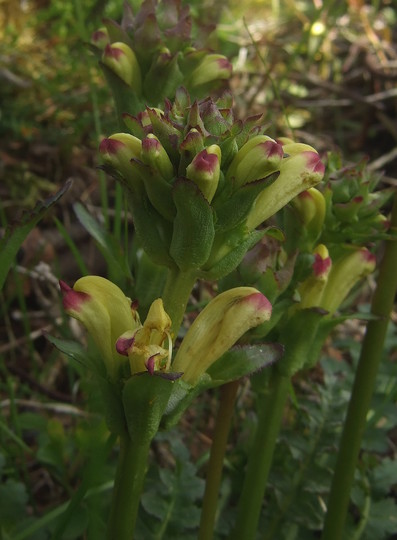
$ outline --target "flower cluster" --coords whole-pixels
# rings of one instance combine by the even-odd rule
[[[357,165],[342,167],[339,156],[333,155],[329,161],[323,189],[323,193],[326,204],[324,231],[322,238],[322,242],[340,244],[347,243],[357,245],[367,244],[388,237],[389,220],[381,213],[381,209],[393,194],[393,189],[377,189],[381,175],[370,170],[365,159]]]
[[[94,51],[100,59],[102,68],[113,91],[115,99],[122,102],[123,112],[137,113],[143,105],[155,106],[162,103],[164,99],[173,97],[178,86],[183,83],[195,97],[204,97],[210,89],[211,93],[225,87],[232,72],[232,66],[225,56],[194,46],[191,36],[192,22],[188,6],[182,6],[178,0],[172,0],[166,3],[158,3],[152,0],[145,0],[135,17],[127,3],[121,25],[111,20],[104,20],[105,26],[92,34],[91,42]]]
[[[129,195],[136,232],[143,248],[155,263],[184,271],[192,271],[202,278],[216,279],[228,273],[241,261],[246,252],[262,238],[266,230],[254,230],[301,192],[320,182],[323,176],[324,166],[317,152],[311,146],[283,138],[275,140],[262,132],[258,117],[249,118],[244,122],[234,120],[231,97],[226,95],[216,101],[210,98],[192,103],[186,89],[179,88],[174,103],[167,101],[163,110],[148,108],[137,116],[123,115],[129,133],[117,133],[102,141],[100,149],[106,170],[121,181]]]
[[[160,298],[153,301],[145,321],[141,323],[135,304],[112,282],[99,276],[86,276],[78,280],[72,288],[61,280],[60,284],[63,295],[63,304],[66,312],[84,324],[97,346],[104,363],[107,379],[114,381],[147,371],[151,375],[159,374],[172,379],[181,375],[185,383],[194,385],[213,363],[219,358],[249,329],[262,323],[271,317],[271,305],[267,298],[252,287],[240,287],[232,289],[217,296],[205,307],[189,329],[174,359],[172,358],[173,346],[171,332],[171,321]]]

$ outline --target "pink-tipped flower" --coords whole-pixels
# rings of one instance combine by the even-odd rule
[[[267,298],[254,288],[250,287],[239,287],[222,293],[213,299],[197,317],[188,331],[179,349],[172,366],[174,372],[183,372],[183,380],[190,384],[194,385],[212,364],[235,344],[240,337],[248,330],[268,320],[271,315],[272,307]]]
[[[281,145],[266,135],[257,135],[245,143],[235,156],[227,171],[226,181],[233,182],[233,186],[236,188],[253,181],[264,178],[278,169],[283,157],[283,149]]]
[[[168,181],[171,181],[174,175],[174,169],[171,161],[167,153],[157,137],[151,133],[146,138],[142,140],[142,148],[141,157],[143,162],[151,167],[156,171],[158,171],[163,178]]]
[[[297,197],[292,200],[292,204],[299,214],[300,217],[306,228],[315,229],[317,233],[320,233],[324,222],[326,207],[325,199],[322,193],[315,188],[309,188],[309,189],[301,192]]]
[[[117,42],[106,45],[102,58],[103,64],[109,68],[139,95],[141,94],[141,74],[139,65],[134,52],[128,45],[122,42]]]
[[[63,305],[67,314],[77,319],[84,325],[96,344],[102,356],[110,380],[116,380],[123,362],[123,358],[116,349],[116,343],[119,336],[127,330],[133,329],[137,327],[136,315],[131,308],[131,302],[117,286],[108,280],[99,276],[86,276],[77,280],[72,289],[66,283],[61,281],[60,285],[63,296]]]
[[[101,27],[101,28],[95,31],[91,36],[91,44],[98,48],[99,49],[104,50],[107,44],[108,46],[109,42],[109,37],[107,29],[105,27]]]
[[[302,237],[304,236],[307,245],[310,250],[322,233],[326,212],[326,202],[322,193],[315,188],[310,188],[307,190],[303,191],[291,201],[291,203],[298,215],[303,226]]]
[[[321,307],[332,314],[336,311],[356,284],[362,279],[374,271],[376,266],[376,259],[374,255],[365,248],[352,248],[352,250],[344,255],[334,262],[321,301]]]
[[[282,149],[288,153],[288,157],[284,158],[281,162],[278,168],[280,172],[279,176],[275,182],[263,190],[256,200],[247,220],[248,229],[252,230],[262,223],[277,212],[281,208],[303,191],[308,189],[319,183],[322,179],[324,175],[325,167],[316,151],[308,145],[298,143],[285,145]]]
[[[127,133],[116,133],[107,138],[103,139],[100,144],[99,149],[104,162],[121,173],[124,178],[128,179],[132,175],[131,159],[141,159],[142,144],[141,140],[134,136]]]
[[[218,186],[220,174],[221,151],[219,145],[211,145],[197,154],[186,170],[186,175],[190,180],[194,181],[201,191],[206,199],[211,202],[216,192]]]
[[[298,290],[300,297],[300,303],[293,307],[296,309],[304,309],[314,307],[322,307],[322,297],[327,284],[329,274],[332,266],[332,262],[327,249],[325,245],[319,244],[314,251],[314,261],[312,267],[313,273],[299,286]]]
[[[207,54],[196,69],[192,73],[189,79],[190,85],[192,87],[196,87],[217,80],[226,80],[230,78],[232,74],[232,66],[225,56],[218,54]]]

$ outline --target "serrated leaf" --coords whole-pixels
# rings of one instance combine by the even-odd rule
[[[74,360],[84,365],[88,365],[87,358],[87,352],[81,344],[75,341],[70,340],[66,340],[58,338],[49,334],[45,334],[46,339],[52,343],[56,348]]]
[[[202,496],[204,488],[204,481],[198,476],[197,467],[191,462],[188,450],[183,444],[177,431],[171,433],[161,434],[155,439],[161,444],[169,443],[176,465],[172,468],[158,468],[157,464],[152,467],[148,475],[147,490],[143,495],[141,499],[142,506],[149,519],[141,515],[150,530],[150,534],[146,529],[146,536],[140,534],[139,538],[146,540],[152,538],[162,539],[181,538],[190,538],[191,530],[197,528],[200,517],[200,511],[198,503]],[[143,531],[143,526],[137,529]]]
[[[213,384],[221,385],[231,381],[239,379],[247,375],[250,375],[277,361],[283,355],[283,349],[281,345],[277,344],[263,344],[256,345],[236,347],[230,350],[215,362],[207,371],[211,378]]]
[[[383,500],[374,502],[371,503],[370,512],[368,522],[361,540],[385,540],[390,538],[392,534],[397,532],[397,506],[395,500],[392,498],[388,498]]]
[[[169,248],[171,240],[172,230],[172,225],[163,218],[154,208],[143,189],[142,193],[136,192],[127,192],[128,196],[128,201],[132,209],[135,231],[140,244],[153,263],[171,268],[176,266],[169,254]],[[128,189],[128,185],[124,184],[124,186]]]
[[[280,364],[280,368],[287,376],[291,376],[304,367],[312,366],[316,363],[324,338],[323,334],[318,332],[321,319],[325,316],[327,312],[316,308],[297,310],[288,320],[286,324],[282,329],[280,335],[280,341],[285,347],[285,354]]]
[[[123,389],[122,396],[126,421],[129,434],[132,440],[139,441],[143,444],[148,444],[156,434],[162,417],[175,383],[174,381],[159,376],[151,375],[147,372],[131,376],[125,384]]]
[[[175,182],[173,190],[173,196],[177,212],[174,222],[173,232],[170,249],[170,253],[173,259],[182,271],[187,271],[193,269],[198,269],[205,264],[211,252],[212,247],[215,234],[213,210],[197,186],[194,182],[185,178],[181,178]]]
[[[205,373],[200,378],[197,384],[194,386],[189,385],[181,379],[176,381],[169,400],[165,409],[164,416],[162,420],[162,427],[165,429],[169,429],[174,426],[175,426],[185,411],[199,393],[211,387],[211,378]]]
[[[33,210],[29,212],[25,212],[22,216],[19,221],[15,221],[9,225],[0,241],[0,291],[3,286],[8,273],[23,242],[29,233],[44,216],[47,212],[65,193],[71,187],[72,181],[68,180],[64,185],[57,193],[41,202],[38,202]]]
[[[198,277],[203,279],[216,280],[225,276],[235,269],[242,260],[247,252],[262,239],[266,232],[265,230],[251,232],[244,240],[235,247],[230,250],[223,258],[216,262],[209,268],[200,272],[199,273]]]
[[[217,217],[216,228],[223,231],[232,229],[243,222],[248,215],[256,198],[263,190],[267,186],[274,182],[279,175],[279,170],[265,178],[248,183],[243,186],[236,191],[225,201],[220,200],[218,205],[216,199],[213,204]]]

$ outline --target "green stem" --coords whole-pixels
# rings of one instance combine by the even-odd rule
[[[120,438],[120,452],[112,498],[112,502],[108,524],[107,536],[108,540],[132,540],[138,512],[140,498],[144,483],[146,473],[148,456],[150,443],[141,444],[130,439],[128,435],[125,435]]]
[[[234,410],[234,404],[239,384],[239,380],[226,384],[221,387],[221,392],[219,408],[214,431],[214,434],[206,478],[206,484],[202,508],[199,533],[198,540],[211,540],[213,537],[213,532],[217,509],[217,505],[223,465],[230,426]]]
[[[162,297],[163,298],[164,308],[172,320],[172,324],[171,331],[177,336],[186,308],[190,295],[196,280],[196,274],[192,272],[183,272],[178,269],[169,269],[167,278]]]
[[[371,312],[379,318],[369,321],[363,342],[341,440],[329,498],[327,514],[325,519],[322,540],[337,540],[342,538],[346,519],[354,475],[361,444],[362,436],[365,430],[367,413],[370,406],[375,384],[376,377],[382,354],[385,336],[397,286],[397,241],[391,239],[386,242],[384,255],[380,266],[376,289],[373,296]],[[397,193],[395,194],[391,222],[392,230],[397,231]]]
[[[290,386],[290,378],[274,369],[267,394],[258,416],[258,424],[253,446],[250,452],[243,488],[240,498],[236,524],[232,537],[236,540],[254,540],[258,524],[268,476],[272,461],[275,447],[282,421],[284,409],[288,397]]]

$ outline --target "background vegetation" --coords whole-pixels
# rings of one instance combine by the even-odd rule
[[[36,202],[59,190],[70,177],[74,184],[43,221],[27,237],[0,296],[0,538],[16,540],[55,538],[102,538],[114,470],[113,441],[108,437],[97,389],[79,362],[67,360],[46,340],[45,333],[66,338],[78,335],[81,329],[63,316],[58,289],[58,277],[71,282],[84,273],[111,275],[115,249],[108,236],[91,225],[76,201],[120,238],[119,223],[123,210],[114,187],[98,170],[98,140],[117,129],[110,95],[86,44],[104,16],[121,19],[122,1],[2,0],[0,14],[1,49],[0,54],[0,216],[3,229],[22,211],[31,212]],[[233,59],[237,115],[263,113],[270,136],[291,135],[316,147],[320,152],[339,151],[347,164],[369,159],[371,171],[383,171],[382,184],[397,187],[397,13],[392,1],[271,1],[187,2],[200,22],[220,24],[209,40],[213,47]],[[318,539],[337,446],[363,331],[362,322],[351,321],[339,327],[326,346],[320,367],[296,379],[295,395],[286,413],[261,524],[262,539]],[[137,538],[195,538],[216,405],[215,394],[208,393],[186,414],[179,429],[156,438],[144,495]],[[348,539],[379,540],[397,537],[397,461],[396,316],[394,312],[360,457],[349,518]],[[251,407],[253,395],[248,381],[240,386],[217,524],[218,539],[228,537],[242,480],[242,471],[256,419]],[[356,310],[366,311],[374,281],[369,280],[363,293],[353,299]]]

